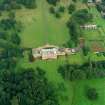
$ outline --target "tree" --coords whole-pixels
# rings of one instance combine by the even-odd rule
[[[6,40],[7,37],[6,32],[2,32],[1,30],[0,35],[0,39],[2,39]]]
[[[89,47],[85,46],[84,45],[82,49],[84,56],[87,56],[90,50],[89,51]]]
[[[72,0],[73,2],[77,2],[77,0]]]
[[[71,76],[71,80],[79,80],[86,79],[86,73],[83,71],[78,69],[74,69],[74,71],[72,71]]]
[[[69,13],[72,14],[76,9],[75,5],[74,4],[70,4],[68,8]]]
[[[78,40],[78,36],[79,38],[81,31],[80,33],[80,28],[76,21],[74,21],[74,18],[72,21],[68,22],[67,26],[68,26],[70,34],[71,39],[75,44],[75,46],[77,46]]]
[[[61,6],[59,8],[59,12],[64,12],[65,11],[65,7]]]
[[[85,3],[88,3],[88,0],[84,0],[81,2]]]
[[[36,69],[38,70],[29,69],[25,70],[27,69],[22,69],[23,72],[19,73],[17,73],[10,71],[2,71],[2,73],[0,73],[0,80],[2,80],[2,82],[0,82],[0,87],[1,85],[2,89],[0,89],[0,104],[7,105],[11,105],[11,102],[15,96],[16,98],[16,99],[19,105],[59,105],[57,93],[56,95],[56,89],[54,85],[52,83],[48,82],[47,78],[45,76],[45,72],[39,68]]]
[[[27,8],[35,8],[36,7],[35,2],[35,0],[21,0],[21,3]]]
[[[59,12],[56,12],[55,15],[56,18],[60,18],[61,16]]]
[[[47,0],[48,3],[54,5],[54,7],[57,3],[58,2],[60,1],[58,0]]]
[[[16,34],[18,33],[15,33],[11,35],[11,42],[13,42],[15,44],[19,45],[21,41],[20,37],[18,37],[20,36]]]
[[[2,2],[0,2],[0,10],[8,10],[8,11],[12,9],[21,9],[22,6],[25,6],[27,8],[35,8],[36,6],[36,0],[2,0]]]
[[[13,19],[9,18],[7,19],[2,19],[0,23],[0,26],[5,30],[11,29],[15,28],[16,21]]]
[[[54,7],[50,7],[49,11],[50,9],[50,13],[55,14],[55,10]]]
[[[94,101],[92,100],[97,100],[98,98],[98,94],[95,88],[88,88],[86,91],[86,95],[88,99]]]
[[[87,9],[82,9],[77,11],[73,14],[72,19],[74,19],[78,24],[82,25],[80,24],[84,24],[88,22],[92,21],[93,17],[91,13],[89,13]]]

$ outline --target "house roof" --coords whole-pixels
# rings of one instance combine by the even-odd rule
[[[57,49],[55,48],[49,49],[51,48],[47,49],[42,49],[41,51],[42,55],[42,59],[48,59],[53,58],[57,58]]]

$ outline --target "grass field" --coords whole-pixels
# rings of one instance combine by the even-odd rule
[[[67,30],[65,18],[69,18],[68,17],[66,13],[63,15],[65,16],[60,19],[55,18],[52,14],[49,13],[49,6],[45,0],[41,0],[37,2],[37,9],[33,10],[24,10],[23,8],[23,12],[21,9],[21,11],[17,11],[17,20],[21,20],[23,23],[25,28],[21,36],[22,42],[22,46],[27,47],[37,47],[47,43],[59,45],[61,45],[67,42],[69,37],[68,28]]]

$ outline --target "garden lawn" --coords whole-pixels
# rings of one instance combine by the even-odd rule
[[[75,84],[75,94],[74,97],[75,95],[73,102],[73,104],[71,105],[105,105],[105,78],[103,79],[89,80],[84,80],[75,82],[74,86]],[[87,86],[92,88],[96,88],[97,92],[98,92],[99,96],[98,100],[94,101],[91,101],[87,99],[85,94],[85,90]]]
[[[46,1],[47,0],[38,0],[37,3],[37,8],[33,10],[30,10],[24,9],[20,11],[19,9],[16,13],[16,16],[17,20],[21,20],[24,25],[23,24],[24,29],[22,35],[21,33],[22,44],[20,44],[24,47],[36,47],[41,46],[47,43],[52,44],[58,45],[62,45],[66,43],[69,39],[70,38],[67,26],[66,25],[67,17],[68,19],[67,13],[63,13],[65,14],[59,19],[55,18],[55,16],[53,14],[49,13],[49,6]]]

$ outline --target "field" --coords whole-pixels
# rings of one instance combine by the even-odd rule
[[[22,20],[22,21],[24,24],[25,29],[22,34],[21,39],[22,37],[22,46],[27,47],[37,47],[47,43],[59,45],[61,45],[67,42],[69,37],[68,30],[65,23],[66,23],[65,18],[67,18],[66,13],[63,15],[65,15],[64,18],[60,19],[60,20],[55,18],[52,14],[49,13],[49,6],[45,0],[42,0],[37,2],[37,9],[33,10],[32,9],[30,13],[30,10],[24,10],[24,9],[21,11],[17,11],[17,20]]]
[[[62,93],[65,97],[67,96],[68,98],[60,98],[60,105],[105,105],[105,83],[105,79],[90,80],[86,80],[73,82],[64,81],[61,76],[57,72],[58,67],[68,62],[68,63],[73,64],[84,64],[82,63],[86,62],[87,58],[83,57],[81,52],[75,55],[72,55],[67,58],[65,57],[60,58],[56,60],[43,61],[39,60],[36,61],[32,63],[29,62],[28,57],[27,50],[24,55],[25,57],[23,58],[19,61],[17,69],[21,67],[30,68],[34,68],[39,67],[45,70],[47,78],[51,81],[56,85],[63,83],[66,87],[66,91]],[[52,14],[49,13],[49,6],[45,0],[37,0],[37,8],[34,10],[28,10],[23,8],[22,10],[17,10],[16,15],[17,20],[18,20],[22,21],[24,29],[21,35],[20,36],[22,40],[21,46],[27,48],[32,48],[40,46],[46,44],[46,43],[53,44],[61,46],[67,42],[70,37],[69,34],[69,32],[66,26],[66,23],[69,18],[69,16],[66,11],[63,13],[61,18],[59,19],[55,18]],[[89,11],[95,15],[97,15],[97,18],[94,19],[93,23],[95,23],[102,27],[100,30],[102,31],[102,32],[101,36],[99,30],[93,31],[85,31],[84,33],[84,37],[87,41],[86,42],[88,46],[91,46],[91,44],[89,40],[100,40],[105,38],[104,33],[102,30],[103,27],[105,27],[104,21],[101,17],[99,13],[97,11],[95,7],[94,7],[89,10]],[[89,86],[94,87],[98,90],[100,96],[99,100],[91,102],[85,98],[84,91],[85,86]],[[91,56],[91,59],[94,61],[105,60],[105,58],[104,56],[98,57],[94,54],[92,53],[87,56]],[[78,7],[78,8],[82,7],[82,6],[86,8],[86,6],[81,4],[80,1]],[[105,42],[104,41],[102,42],[98,42],[104,47]]]

